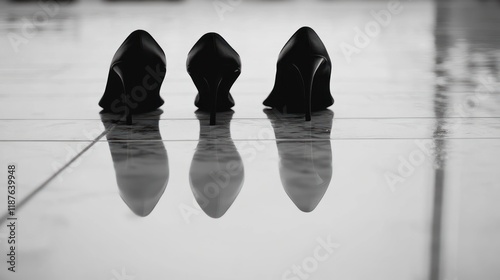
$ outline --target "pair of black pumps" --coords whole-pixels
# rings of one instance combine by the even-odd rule
[[[308,27],[302,27],[294,34],[281,51],[278,59],[276,79],[274,88],[263,104],[285,113],[304,113],[306,121],[311,121],[311,111],[323,110],[332,105],[334,101],[330,92],[331,62],[325,46],[314,30]],[[138,30],[131,33],[118,50],[112,60],[105,92],[99,104],[105,111],[126,116],[127,123],[131,125],[132,115],[157,110],[164,102],[159,94],[166,72],[166,60],[164,52],[150,34],[142,30]],[[210,125],[216,125],[216,112],[229,111],[235,104],[229,91],[241,72],[241,62],[238,54],[218,33],[208,33],[201,37],[188,54],[187,63],[187,70],[199,92],[194,103],[200,110],[210,112]]]

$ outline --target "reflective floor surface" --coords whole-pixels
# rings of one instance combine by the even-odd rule
[[[415,280],[498,279],[500,275],[500,94],[500,3],[496,1],[214,1],[97,1],[0,3],[0,164],[3,176],[0,197],[0,279],[104,279],[402,279]],[[334,67],[331,86],[335,104],[327,110],[313,113],[312,122],[305,122],[302,115],[285,115],[263,107],[262,102],[273,87],[277,55],[290,36],[301,26],[312,26],[327,45]],[[167,57],[167,76],[160,92],[166,103],[156,112],[135,116],[132,126],[116,121],[116,116],[101,113],[97,103],[103,92],[112,55],[125,38],[133,29],[147,29],[163,48]],[[212,30],[218,32],[241,54],[243,72],[231,90],[236,102],[235,110],[218,115],[218,126],[208,126],[209,116],[194,107],[196,89],[184,68],[188,51],[201,35]],[[9,164],[16,164],[16,272],[9,271],[10,238],[7,185]]]

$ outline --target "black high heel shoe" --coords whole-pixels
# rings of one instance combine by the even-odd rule
[[[228,111],[235,105],[234,101],[229,91],[233,84],[241,73],[241,62],[238,54],[218,33],[207,33],[200,38],[188,54],[187,63],[187,70],[199,92],[195,100],[195,104],[200,110],[210,112],[210,125],[215,125],[216,121],[216,112]]]
[[[317,111],[325,109],[334,103],[330,90],[331,64],[330,58],[324,45],[319,37],[314,30],[308,27],[302,27],[294,34],[281,51],[278,59],[277,66],[276,82],[274,88],[268,97],[263,103],[266,106],[275,108],[284,113],[305,113],[306,122],[311,120],[311,111]]]
[[[112,60],[109,72],[107,85],[104,94],[99,103],[106,113],[107,112],[126,115],[128,124],[132,123],[132,114],[149,112],[158,109],[164,102],[160,96],[159,92],[166,73],[166,58],[162,49],[148,32],[141,30],[136,30],[130,34],[118,49]]]

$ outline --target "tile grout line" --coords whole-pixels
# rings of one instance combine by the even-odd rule
[[[237,139],[231,138],[197,139],[163,139],[153,140],[149,139],[139,140],[141,139],[133,140],[102,140],[100,139],[92,140],[91,143],[96,142],[103,143],[110,142],[114,143],[127,142],[187,142],[212,141],[214,140],[225,141],[241,142],[256,141],[264,142],[285,141],[308,141],[312,142],[319,141],[339,141],[346,140],[350,141],[363,140],[428,140],[432,139],[437,140],[442,140],[446,139],[451,140],[493,140],[500,139],[500,136],[494,136],[490,137],[389,137],[355,137],[333,138],[277,138],[262,139],[254,138],[241,138]],[[48,140],[34,139],[30,140],[18,139],[12,139],[8,140],[0,140],[0,143],[10,143],[14,142],[25,143],[76,143],[89,142],[89,140],[74,140],[70,139],[64,140]]]
[[[455,119],[468,119],[472,120],[477,119],[500,119],[500,116],[489,116],[457,117],[437,117],[415,116],[408,117],[336,117],[332,120],[405,120],[424,119],[428,120]],[[87,118],[75,119],[53,118],[40,119],[16,118],[0,118],[0,121],[99,121],[102,119]],[[191,118],[188,117],[184,118],[160,118],[161,121],[198,121],[198,118]],[[269,120],[264,117],[239,117],[237,118],[233,118],[232,121],[245,120]],[[147,118],[134,118],[134,120],[152,120]],[[295,119],[300,119],[300,117],[296,117]],[[294,120],[293,117],[289,119]]]
[[[40,185],[36,188],[22,200],[16,205],[16,211],[18,210],[25,204],[29,201],[39,192],[47,186],[60,174],[74,162],[86,152],[94,145],[100,142],[100,139],[106,135],[118,125],[116,123],[106,129],[98,136],[87,146],[83,149],[68,162],[58,170],[54,173]],[[7,211],[5,214],[0,217],[0,225],[4,223],[7,219],[9,215]]]

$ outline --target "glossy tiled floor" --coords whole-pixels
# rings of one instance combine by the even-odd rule
[[[17,254],[16,273],[7,270],[6,179],[1,179],[0,208],[2,223],[0,230],[0,279],[138,279],[440,279],[498,279],[500,275],[500,172],[500,16],[500,3],[493,1],[401,1],[364,42],[356,29],[373,28],[376,14],[394,4],[384,1],[220,1],[228,10],[219,14],[211,1],[137,2],[102,2],[93,0],[46,7],[33,3],[0,2],[0,168],[14,162],[18,165]],[[327,111],[314,113],[312,123],[303,122],[301,116],[283,116],[260,105],[272,87],[278,51],[295,30],[306,24],[314,28],[327,46],[334,64],[332,87],[335,104]],[[167,77],[161,92],[166,104],[158,111],[137,117],[132,126],[113,123],[113,116],[99,114],[98,102],[106,82],[109,61],[124,38],[135,29],[147,29],[163,47],[167,56]],[[184,68],[188,50],[204,32],[217,31],[240,53],[244,68],[232,91],[237,103],[233,112],[219,115],[219,125],[209,128],[206,115],[196,114],[193,102],[196,90]]]

